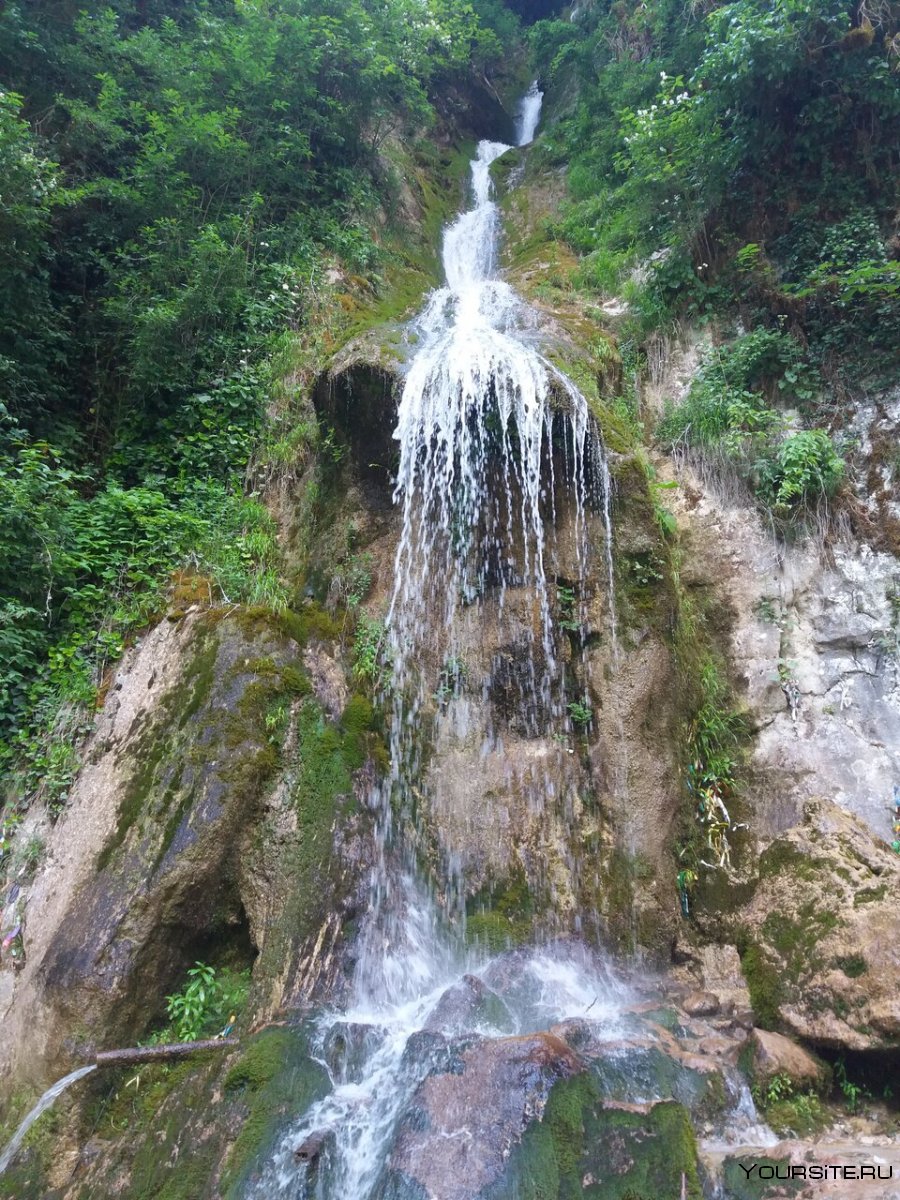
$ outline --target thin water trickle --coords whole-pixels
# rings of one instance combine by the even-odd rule
[[[568,488],[574,514],[578,596],[583,595],[588,556],[587,511],[603,513],[607,570],[612,571],[609,473],[597,431],[583,394],[532,343],[533,314],[509,285],[497,276],[501,217],[493,196],[491,166],[510,146],[483,140],[471,165],[472,206],[444,231],[442,254],[446,285],[433,293],[416,322],[421,345],[410,367],[400,402],[395,436],[401,452],[394,499],[403,512],[387,626],[392,675],[385,699],[390,708],[390,772],[373,800],[377,825],[370,907],[360,937],[350,1010],[321,1017],[318,1037],[324,1060],[337,1028],[366,1031],[352,1070],[328,1062],[335,1088],[286,1134],[249,1196],[368,1200],[376,1186],[399,1115],[431,1064],[426,1051],[412,1051],[410,1039],[432,1019],[442,994],[467,971],[489,977],[491,966],[462,945],[462,862],[446,863],[441,913],[416,865],[413,792],[422,786],[421,718],[441,681],[453,678],[464,616],[492,593],[502,619],[507,592],[515,588],[532,597],[535,617],[523,654],[527,680],[524,723],[536,726],[540,713],[563,728],[567,719],[546,557],[548,525],[555,521],[556,487]],[[535,950],[508,1013],[514,1028],[482,1028],[490,1036],[531,1031],[589,1010],[593,1019],[614,1013],[622,990],[583,955]],[[540,119],[542,94],[535,83],[518,106],[516,129],[520,146],[532,141]],[[308,1138],[326,1146],[315,1169],[297,1164],[295,1152]],[[461,729],[471,717],[462,702],[431,720]],[[484,730],[483,754],[503,754],[502,740]],[[550,778],[533,786],[535,805],[554,793]],[[562,447],[563,466],[553,465],[554,447]]]
[[[76,1070],[59,1080],[46,1091],[21,1123],[0,1157],[0,1175],[2,1175],[10,1165],[21,1147],[27,1134],[39,1118],[53,1105],[57,1098],[73,1084],[97,1069],[95,1063]]]

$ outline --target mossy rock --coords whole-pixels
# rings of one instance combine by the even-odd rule
[[[788,1160],[754,1155],[729,1157],[724,1161],[723,1172],[724,1191],[730,1200],[766,1200],[793,1196],[805,1186],[801,1180],[762,1178],[762,1174],[774,1176],[780,1169],[782,1173],[791,1166]]]
[[[266,1156],[288,1120],[297,1120],[314,1103],[329,1093],[331,1085],[327,1070],[318,1062],[309,1057],[308,1040],[301,1030],[271,1029],[263,1031],[252,1040],[225,1077],[224,1088],[229,1098],[238,1100],[244,1111],[240,1132],[229,1152],[223,1177],[223,1190],[226,1200],[238,1200],[243,1193],[243,1187],[255,1164]]]
[[[583,1075],[557,1083],[552,1090],[541,1121],[531,1125],[511,1155],[504,1181],[486,1190],[481,1200],[558,1200],[655,1200],[682,1195],[682,1179],[688,1200],[701,1200],[695,1140],[687,1111],[676,1102],[662,1102],[639,1112],[604,1104],[595,1078]]]
[[[664,1100],[676,1100],[697,1119],[707,1121],[721,1114],[727,1106],[728,1098],[725,1082],[720,1071],[713,1069],[704,1071],[686,1065],[654,1046],[626,1045],[600,1058],[592,1064],[592,1071],[597,1080],[601,1096],[606,1100],[625,1103],[636,1103],[649,1096]]]
[[[535,911],[535,904],[524,869],[517,867],[506,880],[480,891],[467,901],[466,934],[467,940],[495,954],[528,942],[532,935]]]

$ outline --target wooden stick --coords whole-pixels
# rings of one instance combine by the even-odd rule
[[[239,1040],[226,1038],[190,1042],[130,1048],[97,1052],[92,1059],[98,1067],[135,1064],[189,1056],[195,1053],[216,1050],[230,1049],[240,1045]]]

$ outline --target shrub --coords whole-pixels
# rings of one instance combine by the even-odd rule
[[[802,430],[790,434],[777,444],[770,456],[762,460],[758,489],[760,497],[775,510],[785,510],[811,501],[820,496],[832,496],[844,475],[844,462],[836,452],[828,434],[822,430]]]

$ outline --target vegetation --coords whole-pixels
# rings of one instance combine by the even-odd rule
[[[155,1035],[153,1040],[161,1043],[173,1038],[177,1041],[193,1041],[219,1033],[234,1021],[246,1001],[249,988],[249,972],[220,971],[208,964],[197,962],[187,973],[187,980],[181,989],[167,997],[168,1025]]]
[[[0,768],[16,777],[7,797],[22,803],[39,792],[62,805],[78,762],[72,746],[87,725],[106,671],[132,634],[162,612],[175,572],[190,571],[207,601],[285,605],[272,519],[244,481],[277,383],[289,368],[294,344],[330,304],[330,276],[364,275],[376,292],[385,258],[381,242],[397,211],[401,180],[391,164],[391,141],[401,135],[414,146],[434,117],[432,97],[498,58],[517,34],[518,18],[495,0],[458,5],[441,0],[239,3],[223,0],[187,6],[165,0],[30,4],[13,1],[0,13],[0,265],[0,756]],[[296,431],[264,435],[274,456],[289,456],[320,438],[315,423],[296,421]],[[363,580],[362,563],[346,594],[352,605]]]
[[[843,477],[844,464],[825,430],[790,429],[782,412],[768,404],[766,393],[774,388],[782,396],[802,405],[815,395],[817,376],[802,354],[796,340],[780,331],[761,329],[712,350],[699,371],[683,404],[667,412],[657,431],[658,437],[675,448],[681,444],[725,459],[751,484],[760,500],[775,514],[791,515],[800,508],[834,494]]]
[[[546,236],[566,243],[578,255],[571,281],[586,298],[622,296],[630,307],[619,323],[623,346],[640,348],[684,321],[710,325],[714,346],[682,407],[666,413],[657,433],[662,445],[688,447],[745,480],[781,529],[800,522],[839,489],[845,473],[837,432],[846,426],[846,401],[864,383],[894,383],[900,366],[900,266],[895,226],[896,126],[900,113],[899,5],[861,0],[734,0],[730,3],[663,0],[642,6],[604,2],[579,8],[576,20],[541,20],[529,33],[561,117],[544,139],[544,156],[568,170],[569,199],[546,220]]]
[[[755,315],[767,320],[788,312],[821,352],[834,334],[827,316],[861,331],[873,307],[890,306],[890,321],[900,319],[889,298],[896,295],[898,273],[885,250],[887,223],[892,214],[895,151],[890,132],[900,114],[894,37],[898,21],[897,5],[815,0],[744,0],[700,6],[683,0],[664,0],[640,7],[606,3],[595,4],[576,21],[542,21],[531,30],[532,44],[551,81],[578,78],[578,98],[554,135],[553,150],[569,162],[571,202],[560,218],[558,230],[582,256],[581,281],[602,290],[619,287],[638,263],[651,257],[644,286],[632,282],[631,293],[642,320],[651,324],[685,311],[701,317],[729,302],[756,305]],[[867,348],[885,349],[882,330],[866,329]],[[746,203],[729,203],[738,192]]]
[[[754,1101],[773,1130],[784,1136],[805,1137],[820,1131],[828,1122],[828,1116],[818,1095],[812,1090],[798,1091],[789,1077],[783,1074],[776,1074],[764,1086],[754,1085],[752,1091]]]

